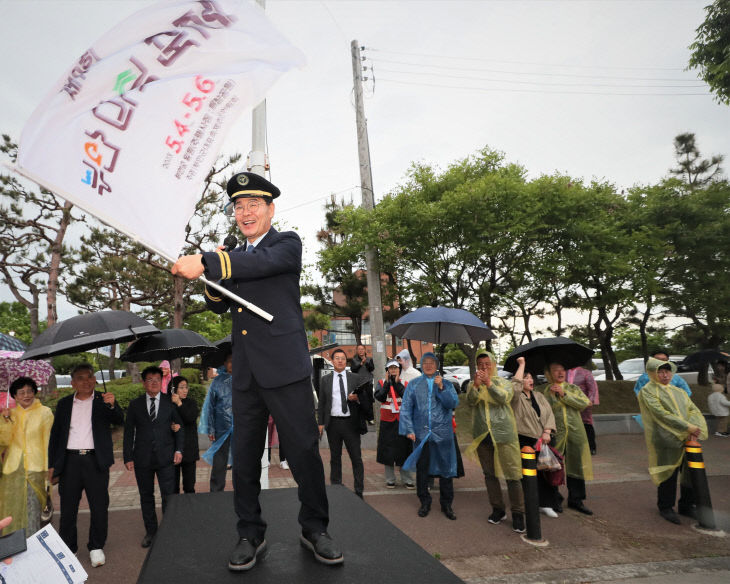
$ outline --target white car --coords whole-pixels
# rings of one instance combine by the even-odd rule
[[[452,382],[458,392],[466,393],[469,381],[471,380],[469,368],[468,366],[460,366],[454,367],[444,367],[444,378]]]
[[[639,357],[625,360],[619,363],[619,369],[622,374],[623,380],[634,381],[638,379],[645,371],[645,364],[643,358]],[[689,384],[697,384],[698,371],[678,371],[678,375],[684,379]],[[670,355],[670,361],[677,365],[684,359],[684,355]],[[605,372],[604,374],[594,376],[597,381],[606,380]]]

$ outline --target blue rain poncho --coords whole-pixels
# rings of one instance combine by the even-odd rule
[[[511,404],[514,394],[512,383],[498,376],[494,354],[482,349],[475,355],[475,364],[481,356],[488,356],[491,366],[489,388],[483,385],[476,387],[473,381],[469,383],[467,393],[467,403],[472,409],[473,423],[472,430],[474,440],[464,453],[473,458],[477,458],[476,450],[488,434],[495,446],[495,473],[498,477],[510,480],[520,480],[522,476],[522,462],[515,417]]]
[[[690,399],[684,391],[672,384],[662,385],[658,379],[657,372],[659,367],[669,364],[673,372],[676,371],[676,365],[650,357],[647,362],[646,369],[650,381],[642,387],[638,395],[639,404],[644,424],[644,431],[649,461],[649,473],[655,485],[659,485],[670,477],[682,462],[684,454],[684,443],[689,437],[689,424],[697,426],[700,430],[700,439],[707,439],[707,426],[703,415],[699,409]]]
[[[429,475],[449,478],[457,476],[457,463],[452,418],[454,409],[458,404],[458,397],[452,383],[446,380],[442,381],[444,389],[440,391],[433,381],[438,372],[433,376],[421,375],[409,383],[403,396],[400,414],[399,433],[403,435],[414,434],[416,438],[416,445],[413,452],[401,467],[406,470],[415,470],[417,461],[421,454],[424,444],[428,441],[430,454]],[[429,352],[422,355],[421,366],[426,358],[433,358],[439,367],[439,362],[435,355]]]
[[[217,376],[213,380],[210,386],[203,405],[197,432],[207,435],[214,434],[215,440],[207,451],[201,457],[212,466],[213,457],[233,431],[232,392],[232,375],[226,372],[224,367],[219,367]],[[232,464],[232,448],[230,448],[228,464]]]

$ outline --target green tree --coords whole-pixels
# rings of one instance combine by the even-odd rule
[[[730,105],[730,58],[729,54],[730,40],[730,0],[716,0],[711,4],[705,7],[706,13],[706,20],[697,28],[695,40],[689,47],[692,52],[690,57],[689,64],[689,69],[699,69],[700,76],[709,86],[718,102]]]
[[[676,136],[674,140],[675,155],[678,167],[670,170],[670,175],[677,177],[691,187],[703,186],[719,178],[722,171],[720,166],[724,159],[723,155],[713,155],[711,159],[702,159],[693,133],[684,133]]]
[[[19,302],[0,302],[0,332],[7,334],[12,331],[15,337],[26,344],[30,344],[32,340],[31,331],[30,315],[27,307]]]

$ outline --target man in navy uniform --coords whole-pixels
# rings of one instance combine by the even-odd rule
[[[218,314],[230,310],[232,314],[234,449],[233,479],[239,541],[229,557],[229,569],[236,571],[248,570],[255,565],[257,556],[264,551],[266,523],[262,517],[259,502],[261,463],[269,413],[273,416],[294,478],[299,486],[298,492],[301,505],[298,519],[302,529],[300,543],[314,553],[316,559],[326,564],[341,564],[344,556],[327,533],[328,509],[323,467],[318,448],[318,433],[310,378],[311,366],[301,308],[299,283],[301,268],[302,243],[295,232],[279,232],[270,226],[276,209],[273,200],[280,195],[279,189],[265,179],[253,173],[238,173],[228,181],[227,191],[237,224],[246,239],[245,244],[229,252],[220,247],[218,251],[180,257],[173,267],[173,273],[191,279],[204,275],[273,315],[273,321],[268,322],[211,288],[205,287],[207,307]],[[280,366],[283,358],[287,366]]]

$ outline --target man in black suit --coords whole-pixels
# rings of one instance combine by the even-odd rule
[[[173,267],[173,273],[191,279],[204,275],[211,280],[218,280],[232,292],[273,314],[273,322],[266,321],[210,287],[204,289],[208,309],[220,314],[229,310],[232,314],[233,394],[234,438],[233,473],[234,495],[239,540],[229,558],[229,570],[240,571],[251,569],[266,546],[265,536],[266,524],[262,517],[259,502],[261,463],[269,413],[273,416],[292,473],[299,486],[301,544],[313,552],[316,559],[325,564],[342,564],[343,555],[327,532],[329,518],[323,466],[318,447],[318,435],[310,376],[312,371],[301,308],[299,282],[301,270],[302,242],[295,232],[279,232],[271,226],[275,208],[273,200],[280,195],[279,189],[265,179],[253,173],[238,173],[228,181],[227,190],[238,227],[248,241],[231,252],[220,246],[219,251],[180,257]]]
[[[336,349],[331,355],[335,373],[323,376],[321,380],[318,407],[319,434],[326,429],[331,458],[330,484],[342,484],[342,469],[341,458],[343,441],[351,460],[353,469],[355,493],[362,498],[364,485],[364,468],[361,452],[361,434],[367,433],[367,420],[372,419],[372,406],[367,388],[359,386],[363,381],[358,375],[346,371],[347,358],[343,349]]]
[[[104,547],[108,533],[109,469],[114,461],[110,425],[121,425],[124,420],[122,411],[115,403],[114,393],[95,392],[96,380],[93,367],[89,364],[79,364],[71,371],[71,385],[75,393],[59,400],[51,430],[48,449],[49,477],[52,483],[59,482],[59,490],[61,507],[59,533],[65,543],[73,553],[77,553],[77,515],[82,492],[85,491],[90,511],[90,522],[88,547],[92,568],[105,564]]]
[[[143,548],[149,547],[158,527],[158,522],[155,509],[154,488],[154,479],[156,474],[162,498],[162,509],[164,514],[168,496],[174,492],[174,483],[175,479],[174,466],[181,463],[184,443],[184,432],[183,423],[169,398],[161,399],[162,370],[158,367],[150,366],[141,373],[146,394],[131,401],[128,408],[124,432],[123,451],[125,466],[129,471],[134,471],[138,487],[143,520],[146,532],[141,544]],[[173,431],[172,424],[181,426],[177,432]]]

